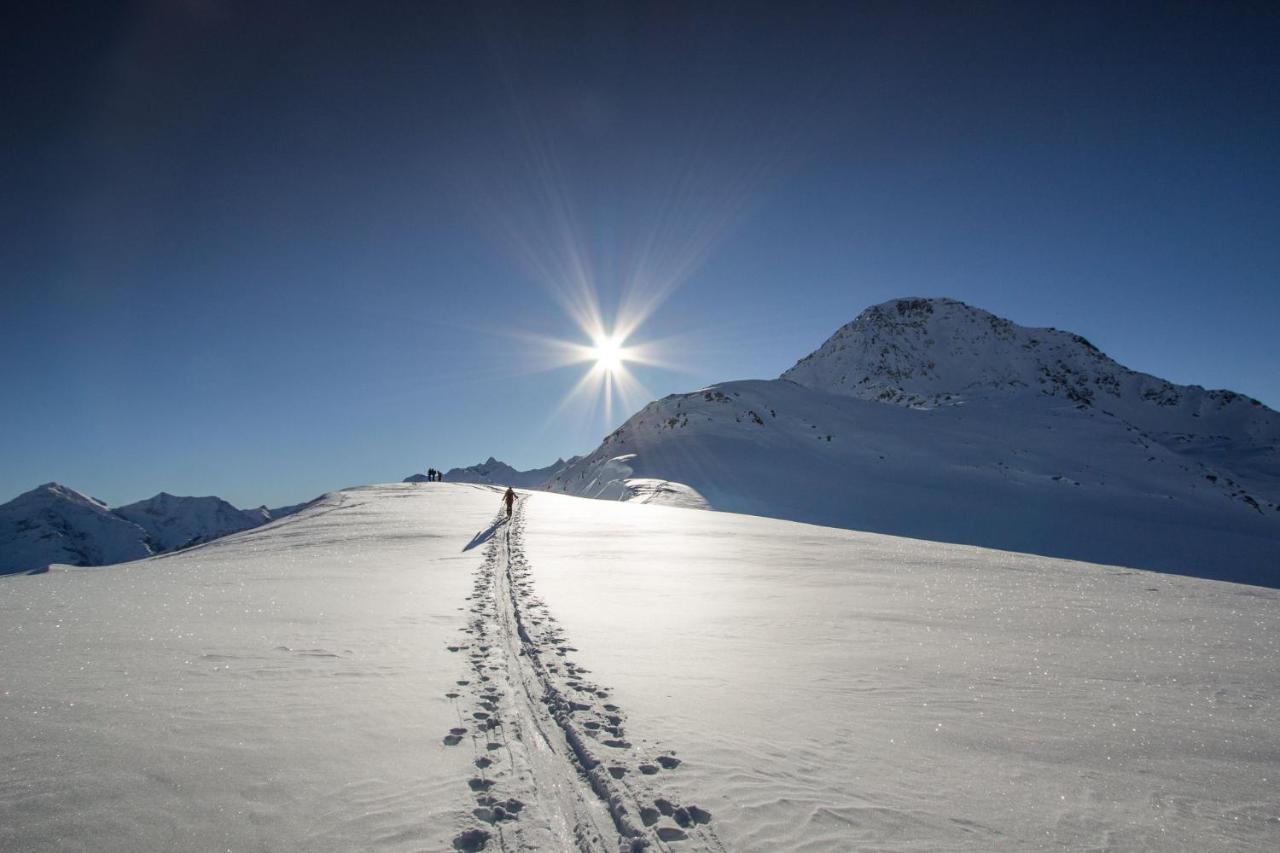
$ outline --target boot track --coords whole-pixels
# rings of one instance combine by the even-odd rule
[[[573,649],[544,602],[534,593],[531,569],[523,551],[524,501],[520,499],[509,521],[500,513],[474,581],[463,638],[448,649],[466,656],[468,671],[446,695],[455,703],[459,723],[442,738],[446,748],[471,744],[476,774],[467,782],[476,804],[470,815],[477,823],[456,836],[452,845],[459,851],[551,849],[589,851],[724,850],[711,828],[711,813],[693,804],[680,805],[659,794],[652,783],[682,764],[672,751],[651,756],[627,739],[625,712],[610,700],[609,691],[589,678],[590,673],[569,659]]]

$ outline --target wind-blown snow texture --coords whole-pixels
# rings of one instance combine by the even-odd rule
[[[732,382],[652,402],[604,440],[600,448],[556,474],[548,488],[582,496],[631,499],[636,478],[680,484],[713,508],[852,528],[1269,585],[1280,585],[1280,414],[1243,395],[1177,385],[1123,368],[1079,336],[1050,329],[1028,329],[951,299],[903,299],[872,307],[777,380]]]
[[[624,841],[649,840],[655,850],[1275,850],[1280,834],[1274,776],[1280,748],[1280,593],[1264,589],[741,516],[534,493],[522,496],[511,524],[498,517],[499,489],[449,484],[371,486],[330,494],[290,518],[144,563],[0,579],[0,742],[9,745],[0,775],[0,850],[296,850],[551,849],[618,850]]]
[[[178,497],[163,492],[150,499],[114,509],[75,490],[56,483],[47,483],[0,506],[0,574],[41,570],[52,564],[95,566],[123,562],[191,546],[266,523],[297,511],[305,504],[270,510],[265,507],[243,511],[216,497]]]

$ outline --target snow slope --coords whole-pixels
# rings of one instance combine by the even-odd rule
[[[0,574],[37,569],[56,562],[77,565],[95,565],[140,559],[152,553],[145,531],[135,523],[115,515],[104,503],[60,484],[48,482],[0,506]]]
[[[712,508],[851,528],[1268,585],[1280,585],[1280,463],[1280,415],[1240,395],[1177,386],[1124,369],[1072,334],[1021,327],[950,300],[901,300],[870,309],[779,380],[731,382],[650,403],[605,440],[597,450],[555,474],[548,489],[588,497],[634,499],[636,479],[679,483]]]
[[[0,741],[10,745],[0,776],[0,849],[122,851],[548,849],[618,850],[644,839],[655,850],[1272,850],[1280,840],[1277,788],[1280,594],[1270,590],[741,516],[532,493],[521,498],[511,524],[497,518],[497,489],[448,484],[371,486],[332,494],[284,520],[143,563],[0,579]]]

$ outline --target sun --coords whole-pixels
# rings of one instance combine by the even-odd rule
[[[595,341],[590,350],[591,357],[595,360],[596,369],[603,373],[612,374],[617,372],[622,368],[624,360],[624,351],[620,341],[615,337],[599,336]]]

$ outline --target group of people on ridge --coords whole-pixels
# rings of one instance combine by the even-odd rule
[[[443,482],[443,472],[430,467],[427,472],[427,478],[428,482]]]

